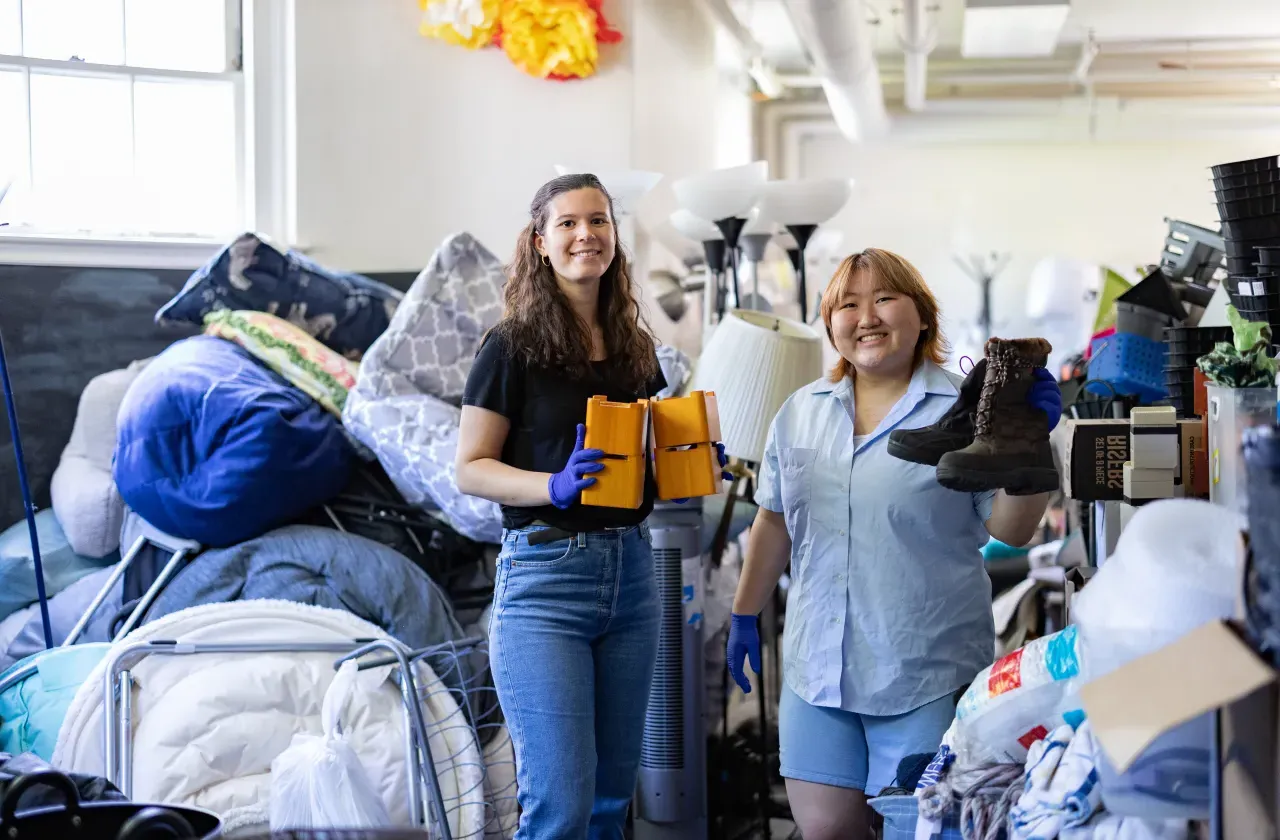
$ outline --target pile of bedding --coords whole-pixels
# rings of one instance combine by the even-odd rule
[[[156,356],[92,378],[81,396],[72,434],[52,480],[53,507],[36,516],[54,646],[62,643],[94,602],[98,605],[74,646],[46,651],[26,521],[0,533],[0,751],[31,751],[66,771],[101,772],[102,664],[115,646],[153,639],[226,641],[274,634],[291,640],[388,637],[409,648],[462,646],[421,663],[422,701],[436,727],[430,737],[455,836],[511,837],[516,824],[514,763],[482,640],[501,523],[498,505],[459,493],[454,468],[463,387],[481,339],[502,315],[503,265],[467,232],[449,236],[405,294],[369,278],[323,266],[248,232],[224,248],[154,315],[156,322],[196,324],[204,333],[177,341]],[[318,731],[319,702],[333,674],[332,656],[290,653],[252,659],[151,657],[134,669],[135,796],[144,799],[208,807],[228,817],[228,828],[263,828],[270,762],[298,731]],[[364,676],[365,704],[350,732],[398,824],[407,819],[402,720],[386,668]],[[125,639],[113,638],[168,561],[174,542],[191,543],[190,552]],[[659,348],[669,394],[680,391],[689,378],[689,359],[671,348]]]

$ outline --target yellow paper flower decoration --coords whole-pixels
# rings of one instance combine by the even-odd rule
[[[586,0],[504,0],[499,17],[501,46],[510,60],[527,74],[540,78],[585,78],[594,74],[598,62],[597,13]]]
[[[503,0],[418,0],[423,13],[419,30],[421,35],[471,49],[480,49],[492,45],[499,24],[500,12]]]

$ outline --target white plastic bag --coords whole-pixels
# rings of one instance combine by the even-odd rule
[[[273,832],[294,829],[359,829],[391,827],[391,820],[387,810],[356,753],[339,730],[340,719],[356,686],[357,664],[349,660],[341,666],[325,695],[322,704],[323,735],[296,733],[289,747],[274,760],[271,767],[270,827]]]

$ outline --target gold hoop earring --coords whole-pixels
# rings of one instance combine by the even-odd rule
[[[550,267],[550,261],[548,256],[544,254],[542,257],[542,262],[545,266]]]

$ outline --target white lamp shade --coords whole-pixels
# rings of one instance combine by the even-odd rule
[[[669,218],[671,226],[682,235],[699,243],[723,239],[723,235],[714,223],[696,215],[687,209],[681,208],[673,212]]]
[[[656,224],[644,226],[651,238],[687,266],[699,263],[704,259],[704,252],[701,244],[682,234],[667,220],[662,220]]]
[[[614,203],[614,211],[617,216],[633,215],[640,199],[657,185],[664,176],[660,173],[638,170],[625,170],[594,172],[589,169],[572,168],[558,163],[554,168],[558,176],[576,173],[594,173],[608,192]]]
[[[694,373],[691,390],[715,391],[723,442],[728,455],[756,462],[763,459],[769,428],[777,411],[792,393],[822,376],[822,338],[815,330],[797,321],[758,311],[732,310],[718,325],[704,348]]]
[[[813,236],[806,249],[806,253],[815,259],[822,260],[838,256],[843,245],[844,235],[842,231],[829,228],[821,228]]]
[[[851,181],[847,179],[814,179],[810,180],[778,180],[764,184],[756,204],[762,215],[784,225],[799,224],[822,224],[834,217],[848,201],[851,194]]]
[[[746,165],[721,169],[681,179],[672,184],[678,204],[695,215],[713,222],[732,217],[746,218],[755,204],[761,189],[768,177],[768,165],[766,161],[757,161]]]
[[[742,230],[742,235],[753,234],[773,234],[777,232],[778,221],[761,210],[761,206],[757,204],[750,213]]]

